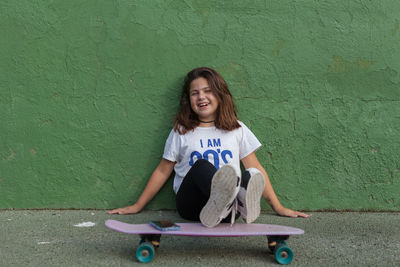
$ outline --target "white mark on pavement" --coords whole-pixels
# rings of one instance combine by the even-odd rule
[[[85,222],[81,223],[74,225],[76,227],[92,227],[96,225],[96,223],[90,222]]]
[[[48,244],[52,243],[50,242],[38,242],[39,245]]]

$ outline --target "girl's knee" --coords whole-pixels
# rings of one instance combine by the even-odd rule
[[[211,164],[208,160],[204,159],[198,159],[194,164],[193,166],[200,165],[202,165],[207,164],[205,165]]]
[[[203,159],[200,159],[196,161],[192,167],[193,168],[214,168],[215,170],[215,166],[212,164],[207,160]]]

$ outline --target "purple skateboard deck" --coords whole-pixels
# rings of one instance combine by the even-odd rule
[[[197,237],[201,236],[208,237],[229,237],[252,236],[267,236],[268,240],[268,246],[273,253],[277,262],[281,264],[288,264],[294,259],[294,252],[287,246],[286,241],[291,235],[300,235],[305,233],[302,229],[292,227],[266,224],[234,224],[232,225],[225,223],[220,224],[212,228],[208,228],[199,223],[175,223],[180,226],[180,230],[176,231],[162,231],[155,228],[149,224],[130,224],[114,220],[107,220],[104,225],[109,229],[128,234],[135,234],[140,235],[141,239],[140,244],[136,251],[136,258],[141,262],[146,263],[153,260],[155,253],[155,248],[159,247],[161,235],[192,236]]]
[[[177,223],[180,227],[180,231],[161,231],[156,229],[149,224],[130,224],[114,220],[108,220],[104,223],[109,229],[128,234],[143,234],[147,235],[154,234],[169,235],[192,236],[224,237],[245,236],[258,236],[262,235],[267,236],[287,236],[304,234],[304,231],[300,229],[292,227],[266,224],[235,224],[231,225],[227,223],[222,223],[212,228],[208,228],[199,223]]]

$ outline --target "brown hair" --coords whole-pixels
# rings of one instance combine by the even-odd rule
[[[209,85],[219,102],[215,124],[216,128],[224,130],[231,131],[240,127],[236,113],[236,108],[227,84],[221,75],[213,69],[206,67],[200,67],[192,70],[186,75],[180,100],[180,106],[179,111],[174,120],[174,130],[180,132],[178,133],[183,134],[197,127],[200,123],[197,114],[191,109],[190,100],[190,86],[193,80],[202,77],[206,79]]]

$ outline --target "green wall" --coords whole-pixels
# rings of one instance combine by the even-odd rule
[[[130,0],[74,1],[56,0],[30,1],[1,0],[0,5],[0,208],[108,208],[126,205],[138,198],[154,168],[158,163],[177,108],[183,77],[191,68],[204,65],[216,68],[227,80],[238,107],[239,116],[254,132],[263,144],[257,155],[269,174],[279,198],[286,207],[301,209],[400,210],[400,54],[400,1],[292,1],[252,1],[180,0],[136,1]],[[175,207],[171,180],[147,207],[154,209]]]

